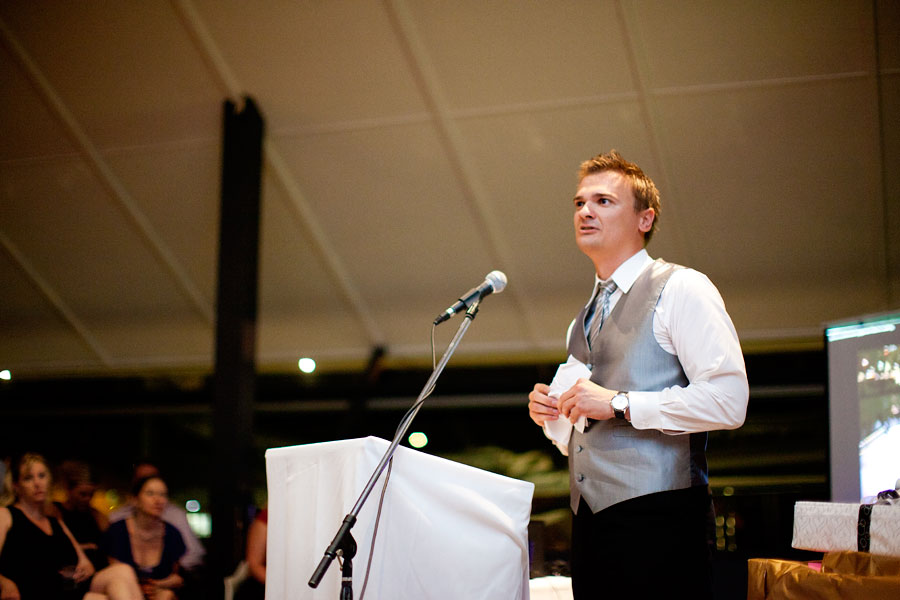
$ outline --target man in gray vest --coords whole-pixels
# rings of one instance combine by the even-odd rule
[[[641,169],[612,151],[582,163],[574,203],[575,240],[580,250],[592,260],[595,270],[594,294],[575,319],[568,335],[569,363],[581,367],[586,375],[560,391],[538,382],[529,396],[529,414],[569,457],[571,502],[573,512],[572,577],[574,598],[648,598],[663,593],[689,598],[711,597],[709,532],[712,515],[705,451],[708,430],[738,428],[745,419],[749,387],[737,334],[718,291],[707,277],[697,271],[651,258],[644,249],[656,227],[660,212],[659,191]],[[562,441],[550,434],[564,424],[566,433]]]

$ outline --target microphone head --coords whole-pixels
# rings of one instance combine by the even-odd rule
[[[492,289],[493,293],[499,293],[503,291],[507,284],[507,276],[501,271],[495,270],[486,275],[485,281],[489,283]]]

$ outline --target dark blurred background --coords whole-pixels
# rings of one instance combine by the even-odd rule
[[[716,533],[716,573],[718,586],[734,598],[745,592],[747,557],[810,558],[816,554],[791,549],[793,506],[796,500],[828,500],[828,435],[825,356],[822,349],[746,354],[751,390],[747,420],[741,429],[709,434],[710,481],[719,520]],[[199,501],[201,514],[209,505],[213,473],[211,385],[209,378],[188,375],[164,377],[77,378],[4,381],[0,387],[0,404],[4,431],[0,448],[5,454],[22,447],[42,452],[54,463],[67,458],[82,458],[94,467],[102,489],[115,491],[124,500],[134,460],[149,456],[159,464],[169,482],[172,502]],[[425,432],[428,442],[422,451],[535,483],[531,537],[535,552],[532,574],[565,573],[568,548],[568,483],[565,460],[527,416],[526,395],[535,382],[551,380],[556,362],[498,367],[448,366],[409,432]],[[269,448],[368,436],[391,438],[403,413],[414,401],[428,377],[429,369],[385,369],[373,372],[336,372],[258,376],[252,422],[245,425],[252,430],[251,470],[253,499],[247,513],[266,503],[265,450]],[[648,556],[652,556],[653,540],[647,540]]]

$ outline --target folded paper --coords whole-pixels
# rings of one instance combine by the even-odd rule
[[[560,365],[550,385],[549,397],[557,399],[576,384],[579,379],[590,378],[591,374],[589,367],[574,357],[570,355],[565,363]],[[580,433],[584,431],[586,424],[586,418],[582,417],[573,422],[560,415],[558,419],[546,421],[544,425],[545,435],[552,440],[563,453],[567,455],[569,441],[573,427]]]

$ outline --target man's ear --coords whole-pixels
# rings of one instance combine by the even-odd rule
[[[649,232],[652,228],[655,218],[655,212],[653,208],[648,208],[640,212],[639,225],[639,230],[644,233]]]

